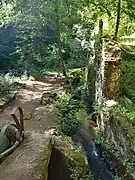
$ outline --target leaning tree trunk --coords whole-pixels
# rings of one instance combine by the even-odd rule
[[[58,52],[60,63],[60,71],[62,72],[63,76],[66,76],[66,70],[64,61],[62,53],[61,37],[60,26],[59,18],[58,5],[57,0],[55,2],[55,6],[56,20],[57,33],[58,47]]]
[[[121,0],[118,0],[117,12],[117,16],[116,25],[115,32],[114,39],[117,40],[119,28],[120,23],[120,19],[121,7]]]

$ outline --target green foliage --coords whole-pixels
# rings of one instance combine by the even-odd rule
[[[85,81],[86,83],[86,78],[87,70],[84,68],[80,69],[79,69],[71,72],[70,74],[73,79],[73,82],[72,80],[71,85],[79,86],[84,85]],[[80,80],[79,84],[74,83],[78,80],[75,79],[79,78]]]
[[[63,93],[57,97],[56,102],[55,100],[54,104],[57,109],[58,117],[59,130],[66,135],[71,136],[75,133],[78,127],[81,123],[84,123],[84,119],[86,119],[87,115],[84,109],[84,103],[82,99],[81,92],[83,86],[84,88],[84,84],[85,82],[83,80],[85,75],[86,75],[85,71],[78,70],[71,72],[70,76],[71,75],[73,77],[67,77],[65,82],[66,84],[66,86],[68,82],[68,86],[65,87],[67,88],[65,93]],[[78,78],[79,76],[79,80],[78,82]],[[73,81],[76,80],[77,77],[77,81]]]
[[[71,173],[70,178],[73,180],[79,180],[77,179],[81,180],[85,180],[83,179],[88,180],[94,180],[93,177],[90,172],[87,174],[83,175],[83,168],[79,167],[81,168],[76,167],[75,168],[71,169],[73,168],[70,168]]]
[[[58,14],[61,34],[62,50],[63,56],[65,61],[69,60],[70,53],[72,54],[73,62],[74,57],[78,57],[77,53],[75,56],[73,55],[76,50],[76,47],[72,48],[72,53],[70,49],[69,51],[72,41],[70,40],[72,35],[72,26],[80,21],[80,16],[76,14],[78,14],[78,10],[79,4],[76,0],[72,1],[71,0],[67,1],[42,1],[44,0],[22,1],[15,0],[13,1],[9,1],[1,5],[0,11],[0,15],[1,23],[3,24],[3,28],[6,29],[5,24],[17,24],[14,27],[15,31],[19,32],[12,38],[17,43],[13,45],[12,57],[8,52],[5,57],[4,51],[7,51],[7,47],[3,48],[2,46],[1,50],[4,55],[1,59],[2,65],[6,66],[8,64],[9,68],[14,68],[18,70],[26,70],[31,73],[36,75],[42,73],[43,70],[58,70],[59,68],[58,42],[57,37],[56,19],[57,15],[54,9],[57,4],[58,10]],[[9,37],[13,37],[12,31],[9,35]],[[78,46],[81,49],[80,42]],[[68,49],[65,53],[65,48]],[[16,36],[17,34],[17,42],[16,40]],[[79,57],[78,59],[83,59]]]
[[[76,117],[75,113],[77,112],[80,107],[81,109],[82,103],[80,101],[71,99],[71,94],[64,94],[56,101],[55,105],[58,110],[58,116],[59,114],[58,119],[59,127],[60,131],[66,135],[71,136],[75,133],[77,128],[80,123]]]
[[[122,180],[122,178],[118,176],[114,176],[113,179],[114,180]]]
[[[85,121],[89,121],[87,120],[88,116],[87,112],[83,109],[79,109],[76,113],[76,117],[81,124],[85,124]]]
[[[22,63],[28,72],[28,70],[33,71],[34,67],[38,67],[38,71],[40,69],[58,70],[60,65],[59,61],[58,46],[58,40],[57,27],[60,31],[60,40],[62,45],[61,49],[63,54],[64,61],[67,61],[67,57],[65,57],[65,53],[72,54],[71,52],[65,52],[65,48],[70,49],[71,43],[70,37],[72,36],[72,29],[73,25],[80,21],[78,13],[78,8],[79,4],[76,0],[72,1],[71,0],[67,1],[48,1],[36,0],[32,1],[21,2],[16,1],[16,7],[15,11],[16,13],[23,9],[22,13],[17,14],[18,16],[16,20],[19,25],[21,25],[20,42],[18,43],[17,50],[14,56],[20,56],[21,60],[20,59],[21,65]],[[69,62],[69,57],[68,60]]]
[[[118,105],[115,106],[110,108],[111,109],[106,110],[108,111],[104,113],[107,113],[108,117],[110,117],[110,120],[122,120],[120,119],[130,122],[132,127],[132,124],[134,127],[135,123],[135,108],[134,104],[131,100],[126,97],[123,97],[119,99]]]
[[[135,102],[135,78],[134,79],[135,75],[135,64],[134,59],[130,59],[130,55],[129,58],[124,61],[123,64],[124,65],[123,69],[124,69],[123,73],[122,82],[123,94],[125,95],[129,98],[134,102]],[[134,58],[134,56],[131,57]]]
[[[0,92],[2,96],[8,93],[9,93],[10,90],[12,86],[12,84],[18,81],[18,78],[16,78],[10,75],[11,74],[7,74],[4,76],[5,75],[1,76],[0,77]]]
[[[15,50],[16,43],[17,39],[16,37],[18,33],[16,28],[14,26],[10,25],[5,27],[0,28],[0,71],[4,71],[8,72],[8,71],[12,66],[13,63],[14,65],[14,59],[12,58],[12,54]]]
[[[13,89],[14,87],[15,86],[21,84],[21,82],[29,79],[33,80],[31,79],[34,79],[30,76],[29,78],[25,72],[21,77],[17,77],[13,76],[9,73],[8,74],[0,76],[0,95],[2,98],[4,94],[5,95],[9,93],[9,91]]]
[[[131,162],[128,160],[126,160],[124,164],[127,169],[133,169],[134,171],[135,167],[135,163]]]
[[[84,11],[84,12],[88,15],[90,11],[91,16],[96,24],[99,17],[103,19],[104,23],[104,30],[103,34],[110,34],[110,35],[114,34],[116,23],[116,15],[117,11],[118,1],[110,0],[109,1],[105,0],[98,0],[92,1],[94,0],[90,0],[88,1],[84,1],[84,6],[86,7]],[[133,0],[129,1],[128,0],[125,0],[121,1],[121,11],[120,18],[121,16],[120,23],[119,32],[119,36],[122,36],[126,34],[130,34],[135,31],[134,30],[135,26],[134,27],[133,23],[135,15],[134,11],[135,7],[134,2]]]
[[[46,105],[53,103],[58,99],[57,95],[55,92],[54,94],[47,92],[48,93],[43,93],[41,100],[41,104]]]
[[[123,57],[124,58],[123,65],[123,72],[121,80],[121,85],[122,93],[123,97],[121,99],[120,97],[118,109],[115,111],[118,113],[117,111],[119,111],[119,113],[125,115],[125,116],[130,123],[135,124],[135,91],[134,92],[135,86],[135,61],[134,63],[135,57],[134,52],[135,51],[131,50],[127,52],[127,51],[124,52]]]
[[[95,144],[98,145],[102,145],[102,144],[104,141],[103,137],[99,134],[101,133],[98,133],[96,137],[94,139]]]
[[[0,91],[3,95],[8,93],[10,86],[11,85],[9,81],[4,77],[0,76]]]
[[[83,89],[85,88],[86,80],[87,70],[84,68],[80,69],[72,70],[69,74],[69,75],[65,80],[65,87],[66,87],[68,92],[72,93],[76,94],[74,93],[78,93],[78,91]]]
[[[5,29],[10,25],[12,25],[17,33],[12,32],[6,37],[11,37],[11,43],[6,42],[2,43],[0,53],[1,51],[1,59],[2,67],[14,68],[19,71],[24,69],[34,74],[39,76],[40,73],[46,69],[53,70],[58,70],[60,65],[59,61],[58,46],[58,42],[57,25],[59,25],[60,33],[61,37],[60,37],[62,53],[64,61],[67,63],[67,67],[81,67],[85,65],[88,61],[92,53],[91,44],[92,35],[94,35],[93,29],[97,27],[97,21],[100,16],[103,20],[105,29],[104,34],[110,34],[114,33],[116,21],[117,1],[109,0],[110,1],[105,0],[101,1],[95,0],[96,1],[91,0],[87,1],[87,0],[82,1],[76,0],[61,0],[57,1],[39,0],[29,0],[21,1],[17,0],[13,0],[1,4],[0,15],[1,27]],[[120,26],[119,35],[120,36],[133,33],[135,28],[134,24],[135,15],[134,10],[135,6],[133,1],[123,0],[121,7],[121,22]],[[0,38],[0,41],[3,42],[3,38]],[[59,23],[60,24],[56,23],[58,18]],[[10,47],[12,43],[12,48]],[[6,34],[6,31],[3,33]],[[3,37],[3,34],[0,36]]]

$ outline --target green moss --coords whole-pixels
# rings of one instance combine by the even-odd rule
[[[86,166],[86,161],[85,156],[84,156],[75,150],[71,151],[71,149],[69,149],[66,153],[66,154],[70,160],[73,160],[75,164],[84,167],[82,166]]]
[[[74,146],[72,141],[71,138],[64,136],[65,137],[57,136],[52,136],[54,137],[50,139],[50,138],[47,139],[45,144],[44,151],[41,153],[38,164],[38,167],[36,167],[36,175],[37,173],[36,179],[39,180],[48,180],[49,164],[51,161],[52,163],[52,157],[54,158],[53,162],[53,164],[55,168],[55,163],[61,165],[59,167],[60,169],[64,168],[63,170],[63,174],[64,172],[68,172],[67,176],[69,175],[71,180],[72,179],[75,180],[75,177],[78,177],[77,180],[93,180],[85,155],[77,150]],[[55,157],[54,154],[54,149],[58,154],[55,154]],[[55,176],[59,176],[59,171],[58,174]],[[58,159],[59,162],[55,161]],[[67,170],[65,169],[66,167],[67,169]],[[53,173],[53,172],[54,171],[50,172]]]
[[[133,112],[134,112],[134,108],[132,103],[129,99],[125,98],[121,100],[120,100],[118,105],[114,107],[105,110],[107,111],[104,114],[105,119],[106,117],[106,121],[104,121],[105,125],[105,126],[107,129],[108,134],[110,128],[113,134],[114,135],[109,135],[109,138],[107,139],[103,139],[106,141],[101,145],[103,145],[105,150],[106,150],[106,154],[108,153],[110,156],[115,157],[120,163],[121,161],[121,165],[127,169],[127,167],[123,164],[126,159],[128,159],[130,163],[128,164],[130,167],[134,164],[135,158],[134,159],[135,147],[135,136],[134,125],[135,119],[130,116],[130,115],[134,115]],[[131,170],[134,168],[128,168],[127,172],[131,175],[135,174]],[[117,143],[113,143],[114,140]],[[106,142],[110,141],[109,142],[109,143]],[[106,136],[106,131],[105,134]],[[111,142],[112,139],[112,144]]]
[[[122,92],[125,95],[129,98],[135,103],[135,90],[134,92],[135,86],[135,66],[134,59],[130,59],[129,57],[131,56],[125,58],[127,59],[124,61],[123,62],[123,74],[121,82]]]
[[[122,157],[120,151],[119,151],[116,149],[114,144],[112,143],[106,143],[106,142],[102,144],[103,147],[107,154],[108,151],[111,155],[113,155],[118,158]]]
[[[86,156],[82,153],[80,152],[74,147],[72,142],[70,138],[66,138],[66,142],[64,137],[64,141],[62,137],[56,138],[58,137],[55,137],[55,141],[54,144],[55,148],[57,148],[64,156],[66,160],[68,167],[71,172],[71,176],[75,173],[74,170],[75,169],[77,169],[76,176],[78,176],[78,179],[81,180],[87,180],[89,177],[89,180],[92,180],[93,178],[90,171],[86,158]]]
[[[128,137],[135,146],[135,132],[133,130],[129,129],[127,131],[127,135]]]

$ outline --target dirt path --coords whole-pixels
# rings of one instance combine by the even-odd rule
[[[55,119],[53,111],[51,106],[42,106],[41,103],[41,99],[43,92],[58,92],[63,89],[62,88],[60,84],[60,80],[57,80],[52,77],[47,77],[49,78],[44,79],[44,82],[38,81],[27,81],[26,83],[26,87],[19,90],[19,91],[16,97],[9,106],[9,107],[5,109],[5,110],[0,116],[0,123],[3,123],[7,121],[11,121],[12,119],[10,115],[11,110],[15,107],[19,106],[23,108],[24,113],[24,117],[25,123],[24,121],[25,127],[25,131],[29,130],[33,130],[37,132],[43,132],[51,126],[52,126],[53,122],[54,118]]]
[[[32,162],[36,162],[40,153],[43,149],[44,147],[45,139],[48,139],[48,135],[47,132],[54,126],[55,126],[54,122],[56,118],[56,116],[54,112],[53,111],[53,107],[51,106],[45,106],[41,105],[41,99],[43,92],[58,92],[62,90],[62,88],[60,84],[61,81],[52,77],[48,77],[42,81],[44,81],[45,82],[37,81],[27,81],[26,83],[26,87],[19,90],[19,91],[16,97],[9,106],[10,107],[6,108],[0,116],[0,123],[3,123],[7,121],[12,121],[12,119],[10,115],[9,115],[13,107],[19,106],[23,108],[24,114],[24,119],[25,137],[26,137],[24,141],[21,145],[12,155],[7,158],[8,163],[6,163],[6,165],[0,167],[0,180],[20,180],[36,179],[35,176],[35,164],[37,164]]]

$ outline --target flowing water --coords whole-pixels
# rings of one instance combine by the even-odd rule
[[[88,160],[88,163],[93,174],[95,178],[95,180],[111,180],[113,179],[113,175],[111,171],[110,171],[108,166],[107,165],[105,161],[100,155],[97,150],[95,144],[93,142],[89,142],[87,145],[87,149],[86,152]]]
[[[93,174],[95,180],[113,180],[113,174],[110,169],[105,160],[101,155],[101,154],[96,147],[96,146],[93,141],[90,141],[85,134],[84,130],[81,128],[80,127],[77,131],[75,138],[75,141],[77,141],[81,143],[82,144],[87,156],[89,166]]]

